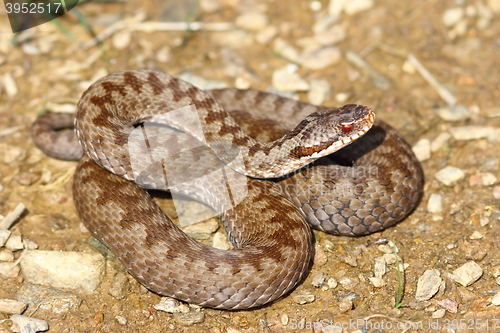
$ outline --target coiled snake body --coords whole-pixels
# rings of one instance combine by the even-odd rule
[[[37,119],[31,131],[37,146],[52,156],[65,159],[80,159],[73,184],[74,200],[79,216],[88,229],[118,257],[133,276],[150,290],[202,306],[223,309],[245,309],[261,306],[286,294],[307,275],[314,251],[310,226],[330,233],[356,236],[376,232],[397,223],[410,213],[420,199],[423,181],[422,170],[407,143],[387,124],[377,120],[370,131],[374,117],[371,109],[357,105],[347,105],[339,109],[330,109],[299,102],[263,92],[228,89],[205,92],[181,80],[159,72],[140,70],[114,73],[97,81],[83,95],[77,107],[75,126],[77,136],[55,130],[71,125],[73,116],[48,113]],[[232,250],[218,250],[195,241],[183,233],[157,206],[146,191],[132,181],[136,180],[145,187],[152,188],[155,176],[137,176],[132,165],[141,164],[154,174],[163,175],[165,166],[187,168],[174,157],[168,162],[158,164],[131,154],[128,145],[128,138],[137,126],[152,120],[156,115],[192,107],[201,123],[202,134],[190,134],[193,140],[205,141],[222,162],[226,159],[217,147],[221,142],[237,148],[243,157],[243,167],[234,171],[248,175],[248,193],[242,201],[222,215],[222,222],[236,248]],[[177,146],[181,141],[174,135],[162,140],[166,146]],[[191,164],[203,164],[202,153],[191,157]],[[168,123],[177,130],[183,131],[190,126]],[[198,189],[188,188],[187,192],[196,197]]]

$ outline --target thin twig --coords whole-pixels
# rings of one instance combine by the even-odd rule
[[[451,92],[446,89],[443,85],[439,83],[435,77],[426,69],[414,55],[410,53],[408,56],[409,63],[413,65],[426,81],[432,86],[448,105],[452,106],[456,104],[457,100]]]

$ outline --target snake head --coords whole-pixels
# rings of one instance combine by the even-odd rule
[[[294,131],[300,144],[292,150],[292,154],[297,158],[316,159],[330,154],[350,144],[366,133],[373,126],[375,115],[372,109],[365,106],[354,104],[348,104],[336,109],[326,109],[312,114],[307,117],[296,127]]]

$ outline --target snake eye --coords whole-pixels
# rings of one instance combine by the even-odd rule
[[[353,125],[349,124],[342,124],[341,127],[341,131],[342,129],[343,133],[349,133],[354,129]]]

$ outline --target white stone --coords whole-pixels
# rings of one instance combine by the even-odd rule
[[[18,235],[11,235],[5,244],[5,248],[6,248],[14,252],[15,251],[22,250],[24,247],[22,236]]]
[[[281,91],[305,91],[309,90],[309,84],[300,77],[297,73],[289,71],[290,70],[286,67],[279,69],[274,71],[272,77],[272,83],[275,88]]]
[[[430,140],[426,139],[420,139],[412,148],[413,151],[418,160],[422,162],[423,161],[427,160],[431,157]]]
[[[385,282],[382,278],[376,277],[370,277],[369,279],[373,286],[377,288],[379,288],[385,286]]]
[[[453,280],[459,283],[465,287],[469,286],[478,280],[482,276],[483,272],[482,268],[474,261],[469,261],[455,270],[452,275]]]
[[[437,113],[441,119],[449,121],[460,121],[465,120],[470,118],[470,113],[468,109],[463,105],[454,105],[452,106],[448,106],[442,107],[437,110]]]
[[[500,292],[499,292],[495,294],[491,300],[491,304],[496,306],[500,305]]]
[[[215,248],[221,249],[224,250],[229,250],[230,248],[231,247],[226,234],[222,232],[216,232],[214,235],[212,242],[212,246]]]
[[[0,277],[10,278],[14,278],[18,276],[20,271],[19,265],[14,265],[14,263],[10,262],[0,262]]]
[[[250,11],[236,18],[236,25],[241,28],[246,30],[255,31],[260,30],[266,27],[268,23],[268,19],[266,15],[260,12],[254,11]]]
[[[495,13],[500,13],[500,1],[498,0],[487,0],[487,4],[490,9]]]
[[[490,127],[480,126],[476,126],[473,125],[469,126],[454,127],[449,130],[451,134],[455,140],[466,140],[464,141],[486,138],[490,136],[495,134],[494,128]]]
[[[153,306],[156,310],[163,311],[169,313],[188,313],[189,311],[189,307],[185,304],[181,303],[177,300],[169,297],[162,297],[160,303],[153,305]]]
[[[310,51],[304,51],[299,57],[299,63],[306,68],[318,70],[323,69],[336,63],[339,62],[342,56],[340,51],[336,46],[332,46],[322,48]]]
[[[435,214],[439,214],[442,213],[442,197],[440,194],[432,193],[429,198],[428,205],[427,203],[427,208],[428,212]]]
[[[317,105],[322,105],[326,99],[328,99],[331,89],[331,85],[327,80],[323,79],[315,79],[310,81],[310,89],[308,93],[308,99],[310,103]]]
[[[419,277],[417,285],[417,289],[415,297],[417,301],[424,301],[428,300],[434,296],[438,291],[441,284],[442,280],[440,276],[440,272],[436,269],[432,269],[430,270],[426,270],[423,275]]]
[[[454,8],[450,8],[445,11],[442,18],[442,21],[445,26],[450,27],[454,26],[464,17],[465,13],[465,12],[464,8],[460,7],[456,7]]]
[[[314,39],[320,44],[326,46],[330,45],[335,44],[345,39],[347,34],[345,25],[341,24],[337,24],[326,31],[318,33],[314,36]]]
[[[348,15],[353,15],[359,12],[367,10],[373,7],[375,1],[371,0],[351,0],[347,2],[346,2],[344,6],[344,12]]]
[[[465,173],[460,169],[452,166],[446,166],[446,167],[440,170],[435,174],[435,178],[444,184],[448,186],[452,186],[465,177]]]
[[[221,8],[221,5],[219,0],[201,0],[199,1],[200,9],[203,11],[209,13],[215,12]]]
[[[105,265],[105,259],[101,254],[95,253],[72,252],[52,251],[42,251],[34,250],[26,253],[21,260],[21,267],[23,274],[28,282],[64,289],[76,290],[91,293],[95,291],[99,284],[104,273]]]
[[[18,300],[8,299],[0,299],[0,313],[9,314],[21,314],[27,307],[27,303],[16,301]]]
[[[474,231],[469,238],[473,240],[477,239],[481,239],[485,236],[483,234],[478,231]]]
[[[12,315],[10,318],[13,324],[12,331],[22,333],[34,333],[38,332],[47,331],[49,327],[48,323],[43,320],[19,315]]]
[[[120,50],[124,49],[129,46],[130,43],[132,38],[131,36],[131,32],[127,30],[117,32],[113,37],[112,40],[113,47],[119,50]]]

